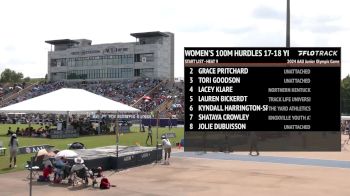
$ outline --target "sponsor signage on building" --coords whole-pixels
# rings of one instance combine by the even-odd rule
[[[126,52],[128,51],[128,48],[123,48],[111,47],[107,47],[109,48],[105,48],[102,52],[104,54],[113,54],[117,53]]]
[[[83,51],[79,51],[71,52],[71,55],[82,55],[93,54],[100,53],[100,50],[81,50]]]
[[[112,47],[108,47],[102,50],[84,50],[71,52],[71,55],[81,55],[96,54],[101,53],[106,55],[109,54],[114,54],[118,53],[127,52],[128,50],[128,48],[122,48]]]

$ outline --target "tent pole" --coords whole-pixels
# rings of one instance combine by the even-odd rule
[[[116,156],[117,160],[116,163],[117,163],[116,167],[116,171],[118,171],[118,166],[119,152],[118,153],[119,149],[119,126],[118,115],[118,111],[116,114],[115,128],[116,134]]]
[[[101,126],[101,113],[102,112],[98,111],[99,118],[98,129],[98,134],[99,136],[102,131]]]
[[[157,125],[156,134],[156,142],[157,140],[156,147],[156,163],[158,163],[158,134],[159,120],[159,111],[156,111],[156,118],[157,122],[156,120]]]
[[[66,125],[66,131],[68,131],[69,123],[69,111],[67,111]]]
[[[31,155],[31,159],[29,167],[30,169],[30,181],[29,185],[30,183],[29,187],[30,185],[29,195],[32,196],[32,183],[33,179],[31,178],[33,178],[32,174],[33,160],[34,159]]]

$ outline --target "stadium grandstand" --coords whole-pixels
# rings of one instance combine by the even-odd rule
[[[0,106],[3,107],[36,97],[63,88],[79,88],[134,107],[140,109],[142,114],[149,114],[160,113],[159,118],[176,118],[183,122],[184,112],[184,81],[174,77],[174,36],[172,33],[156,31],[158,32],[134,33],[130,34],[136,38],[136,42],[91,45],[91,41],[86,39],[74,40],[59,40],[45,41],[54,47],[48,54],[48,77],[46,82],[16,84],[4,86],[0,89],[2,93]],[[46,124],[56,124],[59,119],[55,116],[39,114],[29,114],[20,117],[12,116],[7,116],[7,118],[1,118],[3,123],[42,123],[44,128]],[[80,127],[81,131],[88,131],[90,135],[93,129],[90,122],[92,117],[80,119],[75,119],[71,117],[70,124]],[[49,132],[30,130],[20,130],[19,134],[30,136],[45,135]],[[107,115],[107,118],[103,118],[101,124],[101,130],[104,124],[108,124],[111,119]]]
[[[158,111],[161,118],[170,118],[174,117],[183,120],[184,107],[184,85],[183,80],[174,79],[174,36],[172,33],[156,31],[158,32],[134,33],[130,34],[137,39],[135,42],[92,45],[90,40],[83,39],[77,40],[59,40],[45,41],[54,47],[48,53],[48,81],[34,84],[15,84],[11,86],[4,86],[0,89],[2,94],[1,99],[0,106],[3,107],[29,99],[63,88],[80,88],[139,109],[145,114],[153,114]],[[33,117],[36,121],[44,121],[42,115],[27,116],[26,119],[14,119],[29,122],[33,121]],[[14,122],[13,119],[2,118],[2,121]]]
[[[159,112],[161,118],[170,118],[174,117],[182,121],[184,117],[184,85],[183,81],[178,82],[167,80],[152,79],[146,78],[144,79],[113,81],[76,82],[66,82],[62,81],[33,84],[13,93],[6,99],[1,101],[1,107],[3,107],[42,95],[65,87],[72,88],[77,88],[84,89],[88,91],[108,98],[134,107],[140,109],[143,114],[149,114]],[[3,123],[38,123],[43,124],[43,127],[48,124],[56,124],[56,117],[50,115],[36,114],[32,114],[28,115],[25,115],[20,118],[14,116],[2,119]],[[87,127],[82,131],[92,132],[92,129],[88,123],[91,119],[87,118],[82,120],[72,118],[69,122],[73,125],[82,124]],[[33,135],[36,137],[36,132],[33,130],[22,130],[18,133],[28,136]],[[107,118],[102,119],[101,128],[104,124],[108,124],[111,119]],[[44,132],[39,131],[41,135]]]

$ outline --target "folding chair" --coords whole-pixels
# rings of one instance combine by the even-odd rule
[[[87,173],[88,171],[84,168],[81,169],[77,171],[74,171],[72,175],[72,186],[79,185],[77,184],[81,183],[85,185],[88,185],[88,179],[89,177]]]
[[[8,148],[4,148],[3,145],[3,141],[0,141],[0,155],[1,155],[5,156],[6,152],[6,149]]]
[[[27,161],[27,165],[25,167],[29,172],[28,176],[26,177],[29,178],[30,178],[30,172],[32,169],[32,177],[34,178],[35,176],[39,176],[39,172],[41,171],[41,162],[39,163],[40,162],[33,161],[33,164],[30,168],[31,162],[32,161]]]

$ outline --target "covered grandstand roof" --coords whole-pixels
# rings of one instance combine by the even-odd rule
[[[68,39],[61,39],[59,40],[49,40],[45,41],[45,43],[52,44],[52,45],[67,44],[78,44],[79,42],[74,40]]]
[[[135,33],[131,33],[130,35],[136,38],[148,37],[152,37],[161,36],[168,37],[170,36],[165,33],[158,31],[153,31],[155,32],[151,32]]]

